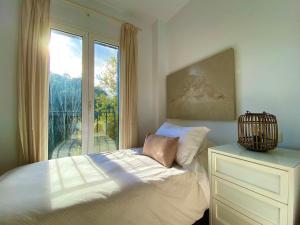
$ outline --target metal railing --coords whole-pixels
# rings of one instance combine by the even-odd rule
[[[77,143],[81,143],[82,121],[82,115],[81,111],[49,111],[49,134],[48,147],[49,155],[51,155],[55,148],[59,145],[64,141],[69,140],[73,140]],[[94,131],[96,135],[101,135],[106,136],[112,139],[118,147],[118,135],[119,131],[118,116],[113,108],[108,108],[104,110],[95,111],[94,116]]]

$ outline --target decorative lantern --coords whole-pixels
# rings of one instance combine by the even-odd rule
[[[265,152],[276,148],[278,141],[278,127],[277,123],[276,116],[269,114],[265,112],[261,113],[251,113],[247,110],[246,114],[240,116],[238,120],[238,143],[244,147],[250,150],[262,152]]]

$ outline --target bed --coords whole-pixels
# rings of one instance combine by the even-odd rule
[[[0,177],[0,225],[63,225],[67,224],[78,225],[167,225],[191,225],[200,218],[209,206],[209,184],[205,167],[194,170],[184,169],[176,164],[170,168],[166,168],[151,158],[141,154],[141,149],[130,149],[107,153],[93,154],[50,160],[19,167],[7,173]]]

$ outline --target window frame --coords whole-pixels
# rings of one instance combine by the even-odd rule
[[[94,146],[94,103],[93,105],[94,97],[94,61],[95,63],[94,56],[94,44],[95,42],[99,42],[100,44],[113,46],[117,48],[119,52],[119,43],[108,43],[106,38],[105,38],[98,34],[90,33],[89,38],[89,59],[91,59],[89,62],[89,92],[89,97],[88,102],[89,106],[89,125],[88,138],[89,138],[88,142],[89,148],[93,148]],[[119,63],[117,69],[118,73],[117,75],[118,83],[118,87],[119,85],[119,80],[120,76],[119,67]],[[118,109],[120,104],[119,99],[119,95],[120,93],[118,91]],[[120,62],[120,58],[119,55],[120,55],[118,52],[118,62]],[[119,141],[120,139],[120,129],[119,131]],[[119,118],[118,120],[118,127],[119,125]],[[116,147],[119,148],[119,146]],[[119,91],[119,86],[118,89]]]
[[[113,46],[117,48],[119,53],[119,42],[111,38],[107,38],[102,34],[93,32],[65,23],[60,23],[52,22],[50,25],[50,35],[52,30],[57,30],[64,33],[69,33],[69,34],[82,37],[82,154],[86,154],[89,153],[88,149],[93,149],[94,141],[94,106],[93,102],[94,98],[94,41],[101,43]],[[120,54],[118,53],[118,80],[120,79]],[[118,95],[118,108],[120,103],[119,100],[119,92]],[[50,75],[50,65],[48,73]],[[119,132],[119,138],[120,136],[120,130]],[[50,56],[49,61],[50,63]],[[119,120],[118,125],[119,127]]]

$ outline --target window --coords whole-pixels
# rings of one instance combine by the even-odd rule
[[[48,153],[49,159],[83,154],[93,152],[98,152],[109,151],[118,149],[119,139],[119,79],[118,75],[119,61],[119,51],[117,46],[106,44],[98,40],[91,34],[69,29],[51,29],[50,50],[49,98]]]
[[[119,112],[118,101],[119,103],[118,95],[119,91],[118,90],[118,50],[116,47],[108,45],[95,41],[94,44],[94,151],[98,152],[105,151],[115,150],[118,148],[119,132]]]

